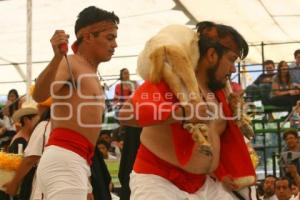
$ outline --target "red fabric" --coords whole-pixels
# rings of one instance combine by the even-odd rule
[[[206,175],[201,175],[189,173],[163,160],[156,156],[143,145],[141,144],[139,148],[133,169],[136,173],[151,174],[157,175],[162,177],[170,181],[180,189],[187,192],[192,193],[196,192],[204,184],[206,179]]]
[[[138,88],[133,97],[133,102],[136,116],[138,123],[142,126],[150,126],[166,120],[169,118],[174,106],[173,104],[178,101],[174,95],[169,95],[171,91],[165,82],[161,82],[157,84],[152,84],[146,81]],[[251,162],[250,156],[247,150],[246,144],[244,142],[243,136],[235,122],[231,120],[227,120],[227,127],[221,138],[220,163],[218,168],[215,173],[218,179],[222,180],[225,175],[230,175],[234,178],[249,176],[255,176],[255,171]],[[181,123],[175,123],[169,126],[171,126],[176,155],[178,160],[181,165],[185,165],[191,158],[193,148],[195,144],[189,132],[182,128]],[[232,116],[232,113],[228,104],[223,89],[215,93],[218,99],[222,104],[223,111],[225,116]]]
[[[174,109],[174,103],[178,101],[165,82],[161,82],[155,85],[147,81],[139,87],[132,98],[136,114],[137,114],[138,121],[141,126],[147,126],[151,125],[156,122],[162,122],[168,119],[171,113]],[[172,136],[174,144],[176,155],[178,160],[181,165],[186,165],[192,155],[192,151],[195,144],[190,133],[182,127],[181,123],[177,122],[170,125],[173,134]]]
[[[253,167],[249,153],[246,144],[245,144],[243,135],[237,125],[233,120],[227,120],[227,126],[224,133],[221,135],[220,142],[221,146],[220,163],[218,168],[215,173],[218,179],[222,180],[225,176],[230,175],[234,178],[238,178],[248,176],[256,176],[254,167]],[[218,90],[215,94],[217,98],[222,104],[223,112],[226,117],[232,117],[232,112],[227,102],[225,94],[222,90]]]
[[[243,90],[240,84],[235,82],[231,82],[231,86],[233,91],[235,92],[239,92]]]
[[[91,143],[83,136],[81,134],[69,129],[63,128],[55,128],[51,133],[48,142],[46,146],[50,146],[53,145],[61,147],[76,153],[85,159],[90,166],[92,164],[92,160],[94,153],[94,145]]]
[[[71,48],[74,54],[76,54],[78,52],[78,48],[79,48],[76,42],[74,42],[71,46]]]
[[[168,119],[172,111],[173,103],[177,101],[173,94],[167,85],[163,81],[157,84],[153,84],[147,81],[145,81],[135,92],[132,98],[132,101],[134,105],[134,109],[139,125],[144,126],[148,126],[158,122],[162,122]]]
[[[135,89],[133,88],[132,88],[129,86],[125,84],[123,84],[123,92],[121,92],[121,84],[117,84],[115,88],[115,92],[114,96],[115,94],[114,98],[119,100],[122,101],[126,101],[132,93],[132,89]]]

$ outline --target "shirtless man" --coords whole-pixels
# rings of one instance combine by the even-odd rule
[[[212,155],[199,151],[199,145],[195,144],[191,138],[190,134],[183,129],[179,117],[188,116],[197,112],[202,116],[206,116],[206,112],[201,105],[198,110],[188,109],[188,106],[180,106],[170,111],[169,115],[163,115],[162,119],[154,120],[149,113],[149,107],[139,107],[142,103],[159,101],[164,102],[176,102],[173,97],[167,98],[167,94],[170,90],[163,81],[157,84],[146,82],[138,88],[134,95],[121,110],[119,116],[121,123],[128,125],[144,126],[141,136],[141,144],[130,179],[131,195],[131,199],[137,200],[158,199],[171,200],[194,199],[205,199],[209,200],[220,199],[233,199],[232,194],[224,189],[220,182],[216,182],[205,174],[209,174],[215,171],[219,165],[220,155],[220,135],[225,131],[229,123],[219,116],[217,120],[210,121],[209,128],[208,139],[212,146]],[[210,22],[202,22],[197,25],[198,31],[201,35],[199,43],[199,49],[201,53],[199,64],[195,73],[197,78],[200,90],[207,102],[209,100],[219,106],[218,100],[207,97],[214,92],[219,101],[221,97],[216,93],[224,88],[228,76],[236,70],[234,64],[238,57],[242,59],[247,56],[248,50],[248,46],[244,39],[237,31],[230,27]],[[195,117],[189,120],[196,123],[202,120]],[[221,181],[222,181],[229,177],[222,176]],[[229,187],[234,184],[228,180]],[[162,96],[159,100],[158,93]],[[226,99],[221,102],[226,104]],[[157,97],[151,99],[152,95]],[[142,112],[147,109],[147,113]],[[150,118],[149,123],[146,118]]]
[[[104,111],[104,95],[97,76],[97,69],[99,64],[110,60],[117,45],[116,41],[119,18],[113,13],[92,6],[86,8],[79,13],[75,26],[75,32],[77,40],[72,47],[75,52],[75,55],[69,55],[67,61],[64,56],[65,53],[61,47],[62,44],[68,43],[68,35],[62,30],[56,30],[50,41],[54,52],[54,56],[50,63],[37,79],[36,86],[33,96],[37,102],[42,102],[51,95],[53,99],[52,110],[52,130],[47,147],[44,152],[37,170],[37,180],[40,185],[45,198],[48,200],[86,200],[88,191],[88,178],[90,175],[90,167],[95,145],[101,129],[102,115]]]

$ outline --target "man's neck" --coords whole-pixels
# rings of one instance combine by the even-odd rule
[[[96,71],[97,71],[97,69],[99,64],[100,63],[96,61],[86,54],[86,53],[79,50],[76,54],[82,58],[87,64],[88,62],[89,67],[90,65],[92,69]]]
[[[289,148],[291,152],[292,151],[299,151],[300,147],[300,145],[298,144],[293,147]]]
[[[263,199],[269,200],[274,194],[264,194]]]

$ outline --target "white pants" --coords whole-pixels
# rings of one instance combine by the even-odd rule
[[[37,171],[37,183],[40,187],[41,190],[44,195],[44,200],[87,200],[88,186],[89,181],[88,178],[91,174],[90,169],[85,159],[73,152],[63,148],[52,145],[46,148],[41,158]]]
[[[162,177],[150,174],[140,174],[132,172],[130,176],[130,185],[131,193],[130,200],[191,200],[234,200],[233,194],[225,190],[221,183],[215,181],[208,176],[203,186],[196,192],[192,194],[181,190],[172,183]]]

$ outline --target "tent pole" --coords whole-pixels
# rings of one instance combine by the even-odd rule
[[[26,101],[29,102],[31,97],[30,96],[30,91],[32,72],[32,0],[27,0],[27,22],[26,43],[27,57],[26,55],[27,69],[26,67],[27,75],[27,82],[26,86],[27,96]]]
[[[261,42],[261,46],[262,58],[262,72],[265,73],[265,70],[263,64],[265,60],[264,51],[264,46],[265,46],[264,42]]]

